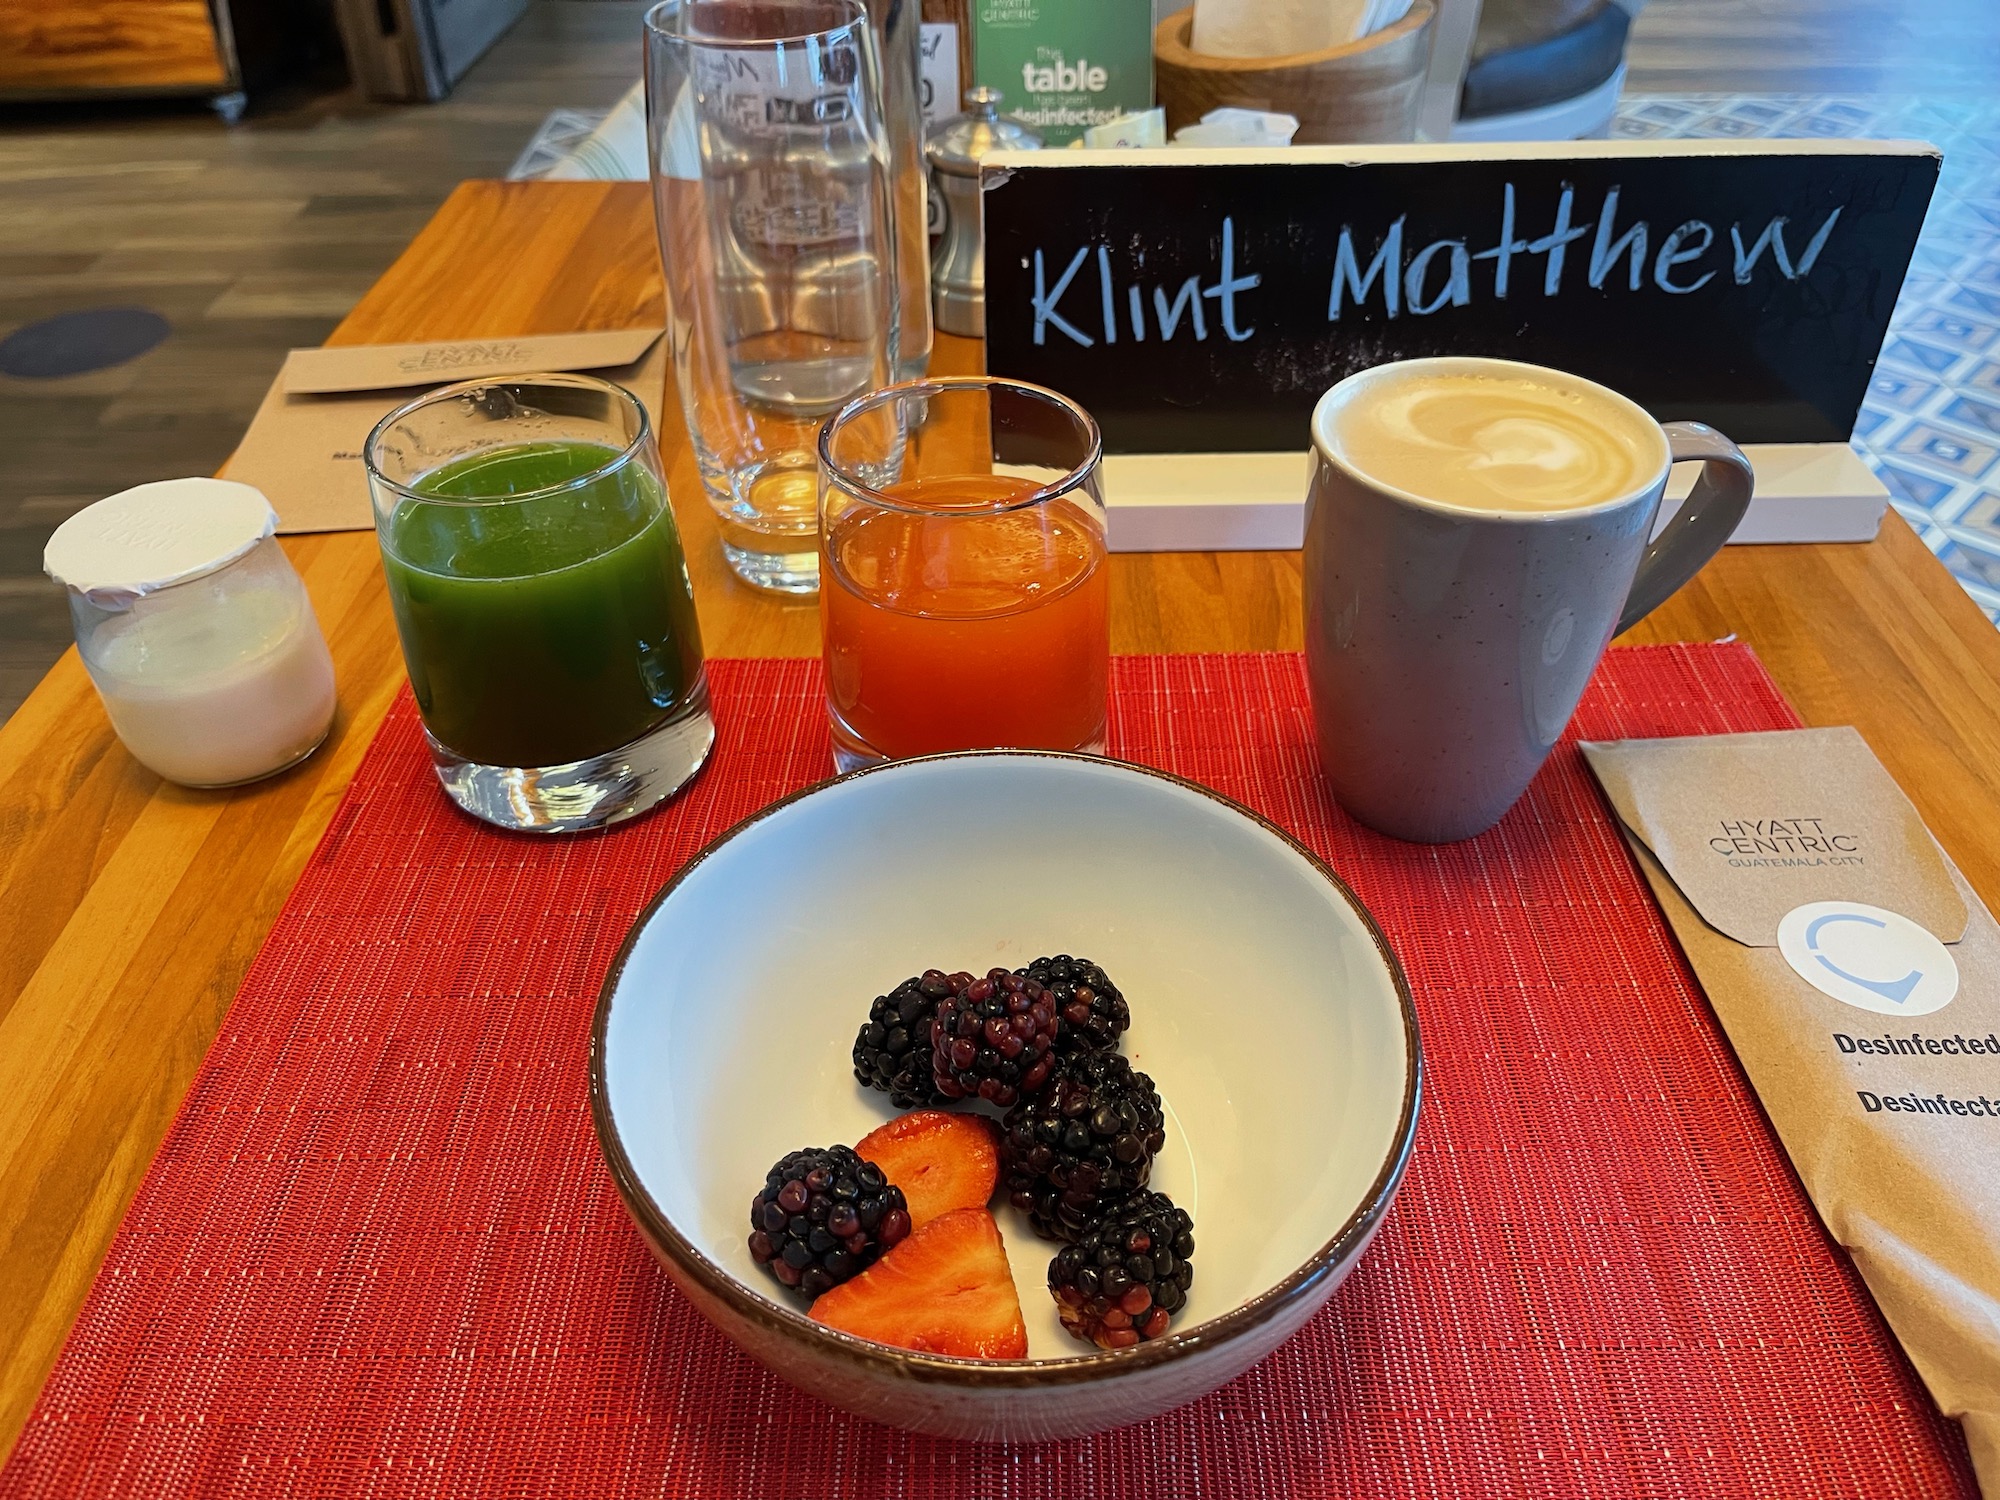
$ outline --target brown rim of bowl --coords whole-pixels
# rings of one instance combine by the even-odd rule
[[[967,1388],[1026,1388],[1086,1381],[1105,1375],[1153,1368],[1223,1345],[1279,1316],[1280,1312],[1324,1281],[1372,1236],[1402,1178],[1412,1148],[1422,1086],[1421,1038],[1406,974],[1370,911],[1328,864],[1274,822],[1208,787],[1169,772],[1104,757],[1056,751],[986,750],[942,753],[866,766],[778,798],[718,835],[688,860],[634,919],[602,983],[592,1023],[589,1065],[590,1102],[596,1135],[621,1197],[645,1234],[673,1263],[736,1314],[780,1335],[807,1338],[833,1354],[891,1376]],[[1195,792],[1254,822],[1308,861],[1356,913],[1392,978],[1403,1017],[1406,1053],[1403,1106],[1384,1161],[1364,1199],[1330,1240],[1281,1282],[1207,1322],[1131,1348],[1043,1360],[993,1361],[906,1351],[835,1330],[754,1293],[681,1235],[638,1180],[611,1119],[604,1078],[605,1040],[613,994],[639,935],[666,900],[691,873],[740,834],[789,805],[847,782],[909,766],[993,757],[1074,761],[1148,776]]]

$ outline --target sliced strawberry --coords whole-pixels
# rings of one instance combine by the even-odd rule
[[[983,1116],[928,1109],[907,1113],[869,1133],[856,1146],[857,1155],[879,1167],[893,1184],[904,1192],[913,1227],[920,1228],[933,1219],[957,1209],[986,1207],[994,1191],[1000,1166],[993,1127]]]
[[[919,1352],[992,1359],[1026,1358],[1027,1337],[1018,1298],[999,1232],[991,1214],[981,1207],[947,1212],[911,1234],[865,1272],[821,1295],[811,1307],[812,1319],[865,1339]]]

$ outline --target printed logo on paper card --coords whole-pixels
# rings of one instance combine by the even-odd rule
[[[1782,918],[1778,931],[1779,951],[1797,974],[1822,993],[1848,1006],[1882,1015],[1913,1017],[1934,1013],[1951,1002],[1959,989],[1959,973],[1949,949],[1927,929],[1895,912],[1858,902],[1820,901],[1796,907]]]

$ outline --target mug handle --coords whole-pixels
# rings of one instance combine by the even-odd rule
[[[1643,619],[1684,585],[1719,551],[1741,521],[1752,495],[1755,471],[1738,445],[1709,426],[1696,422],[1662,423],[1672,462],[1701,461],[1704,469],[1691,492],[1666,528],[1648,545],[1642,557],[1622,615],[1613,634],[1622,633]]]

